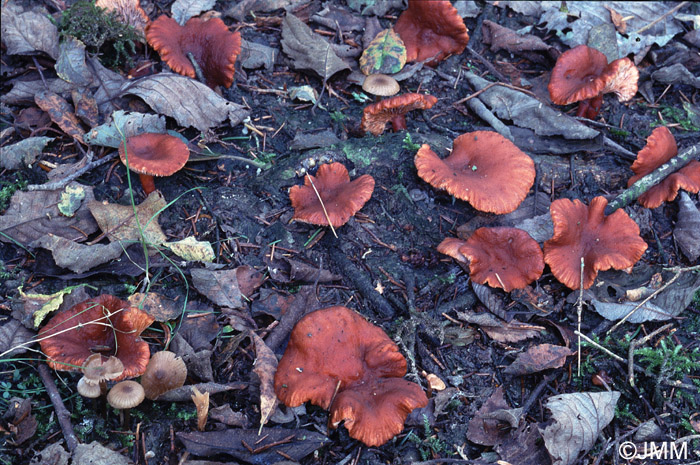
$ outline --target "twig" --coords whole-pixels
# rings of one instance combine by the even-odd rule
[[[581,326],[582,314],[583,294],[584,268],[585,266],[584,261],[584,257],[581,257],[580,262],[580,288],[579,297],[577,303],[577,331],[579,335],[577,340],[578,366],[577,376],[580,377],[581,375]]]
[[[637,348],[645,343],[657,335],[673,326],[673,323],[668,323],[652,332],[639,340],[633,341],[630,344],[628,354],[628,370],[627,374],[628,378],[628,381],[631,386],[635,386],[634,377],[634,353]]]
[[[637,155],[621,146],[606,136],[604,136],[604,145],[614,151],[620,155],[624,158],[628,160],[634,161],[636,159]]]
[[[320,195],[315,185],[311,176],[307,175],[313,189],[315,193],[318,198],[323,210],[325,216],[327,220],[333,234],[336,239],[338,238],[337,234],[326,209],[323,200]]]
[[[46,364],[39,361],[38,371],[44,385],[55,410],[59,424],[66,442],[69,452],[73,452],[76,448],[78,444],[78,440],[76,436],[70,420],[71,413],[66,408],[57,389],[52,377]]]
[[[695,145],[690,147],[655,170],[640,179],[630,187],[617,196],[613,201],[609,203],[605,210],[605,214],[608,215],[614,211],[629,204],[666,177],[673,172],[683,167],[700,153],[700,145]]]
[[[466,49],[483,64],[488,68],[490,72],[502,82],[506,82],[509,80],[501,73],[487,60],[477,52],[469,46],[467,46]]]
[[[652,299],[656,297],[659,293],[663,291],[679,278],[682,273],[688,271],[693,271],[697,269],[700,269],[700,265],[692,267],[684,268],[677,267],[669,270],[675,272],[675,275],[667,282],[662,286],[656,290],[650,295],[637,305],[631,310],[619,321],[608,330],[606,334],[609,334],[617,328],[622,324],[629,319],[629,317],[645,304]]]
[[[577,330],[573,333],[598,349],[604,352],[610,356],[614,359],[620,362],[625,362],[625,359],[599,344],[584,334]]]
[[[202,70],[195,58],[193,54],[191,52],[187,52],[187,56],[191,63],[195,71],[195,74],[199,82],[206,84],[206,79],[204,78]]]
[[[634,32],[636,34],[640,34],[645,31],[649,29],[659,22],[666,18],[668,16],[674,13],[685,6],[690,2],[684,1],[679,4],[662,15],[653,21]]]
[[[103,157],[97,160],[92,161],[92,151],[89,151],[86,157],[87,161],[86,165],[64,178],[60,180],[38,185],[31,185],[27,186],[27,191],[52,190],[61,189],[71,182],[90,170],[108,162],[117,156],[118,152],[114,152]]]

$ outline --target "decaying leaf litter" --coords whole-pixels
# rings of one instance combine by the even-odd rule
[[[632,161],[670,137],[676,144],[667,173],[697,163],[700,125],[698,105],[698,7],[690,2],[455,2],[458,51],[440,52],[411,43],[410,1],[218,1],[179,0],[170,2],[131,2],[111,28],[143,24],[167,14],[182,26],[192,17],[221,18],[240,46],[232,86],[207,86],[209,68],[194,48],[184,66],[201,65],[191,77],[174,73],[144,41],[92,45],[90,37],[67,34],[60,17],[73,4],[7,2],[2,6],[3,64],[1,188],[2,317],[0,329],[3,453],[11,463],[101,460],[113,463],[195,463],[204,458],[220,463],[380,463],[614,463],[624,441],[688,444],[688,461],[697,460],[699,383],[698,200],[692,174],[674,182],[687,191],[653,209],[634,200],[661,179],[657,169],[617,200],[637,170]],[[310,402],[287,408],[274,395],[276,365],[298,320],[311,311],[332,306],[349,306],[386,332],[405,362],[406,381],[428,394],[427,407],[412,408],[400,433],[381,446],[359,433],[361,417],[342,415],[345,427],[330,420],[352,394],[352,382],[333,384],[331,414]],[[83,322],[94,337],[88,350],[146,366],[148,354],[168,349],[188,366],[185,385],[145,401],[120,416],[101,395],[92,400],[77,394],[79,372],[51,371],[45,362],[54,336],[35,342],[77,303],[88,313],[104,293],[129,302],[102,318]],[[425,147],[444,160],[458,135],[491,140],[475,130],[498,134],[535,163],[533,179],[515,208],[485,214],[477,198],[427,183],[417,172],[414,156]],[[638,89],[629,100],[606,94],[596,116],[575,117],[584,104],[553,105],[550,76],[562,53],[583,45],[599,50],[607,67],[626,57],[638,70]],[[556,256],[586,246],[569,243],[557,218],[573,210],[589,211],[588,223],[625,214],[627,229],[601,221],[619,237],[639,237],[641,259],[601,265],[587,254],[582,269],[564,271]],[[136,174],[127,170],[116,151],[124,139],[143,133],[167,134],[187,143],[191,153],[185,169],[168,178],[155,178],[156,191],[146,197]],[[473,239],[495,227],[523,229],[544,251],[544,274],[506,293],[511,264],[478,271],[483,260]],[[362,91],[363,71],[393,72],[403,94],[428,94],[438,99],[432,108],[405,114],[405,130],[362,135],[363,108],[380,99]],[[319,202],[326,180],[316,170],[341,164],[347,168],[348,186],[365,175],[373,177],[371,197],[344,225],[328,228],[315,224],[336,224],[335,201]],[[307,200],[291,200],[287,191],[306,175]],[[138,360],[120,345],[130,333],[147,358]],[[489,159],[468,166],[480,175]],[[320,211],[304,218],[297,204]],[[435,9],[452,10],[448,2],[432,2]]]

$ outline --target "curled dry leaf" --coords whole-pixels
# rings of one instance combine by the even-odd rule
[[[214,262],[215,254],[211,244],[207,241],[197,241],[194,237],[190,236],[178,241],[164,243],[163,245],[171,250],[175,255],[187,261]]]
[[[504,370],[505,373],[513,375],[522,375],[534,373],[552,368],[558,368],[564,365],[567,357],[575,353],[566,347],[549,344],[542,344],[529,348],[526,352],[519,354],[514,362]]]
[[[505,399],[504,395],[503,386],[497,388],[487,400],[483,404],[470,421],[468,425],[467,438],[472,442],[483,445],[492,446],[499,444],[509,436],[510,432],[508,428],[501,428],[503,422],[507,423],[512,427],[516,427],[519,420],[519,412],[513,412],[522,409],[515,409],[511,410]],[[512,412],[516,415],[503,414],[506,412]],[[499,417],[510,417],[505,420]]]
[[[71,293],[75,289],[83,285],[71,286],[52,294],[25,294],[20,286],[19,293],[24,302],[24,314],[33,314],[34,323],[34,327],[37,328],[48,314],[56,310],[61,306],[64,296]]]
[[[686,192],[680,191],[678,219],[673,232],[673,236],[684,255],[692,262],[696,262],[700,254],[700,212],[695,204]]]
[[[99,145],[117,148],[122,144],[122,134],[127,138],[135,135],[147,133],[157,133],[162,134],[166,132],[166,124],[165,117],[158,115],[133,112],[126,112],[122,110],[118,110],[112,113],[110,122],[104,124],[94,128],[85,135],[84,140],[91,145]]]
[[[459,319],[468,323],[476,324],[493,339],[500,342],[517,342],[538,336],[545,328],[540,326],[532,325],[513,320],[508,323],[492,314],[487,312],[477,313],[468,311],[466,312],[456,312]]]
[[[231,126],[235,126],[248,116],[249,112],[242,106],[224,99],[206,85],[188,77],[172,73],[161,73],[134,81],[130,81],[121,87],[121,94],[132,94],[141,98],[158,113],[172,117],[182,126],[193,127],[201,131],[205,131],[219,125],[228,118]]]
[[[83,273],[95,267],[115,259],[121,256],[124,250],[124,245],[117,241],[107,244],[84,245],[52,234],[47,234],[31,243],[31,247],[41,247],[51,251],[54,260],[59,267],[66,268],[76,273]]]
[[[277,369],[278,361],[274,354],[265,343],[258,335],[251,331],[250,333],[255,345],[256,355],[255,366],[253,370],[258,376],[260,380],[260,409],[261,413],[260,424],[260,429],[266,424],[270,416],[275,410],[278,400],[274,390],[274,376]]]
[[[575,463],[580,453],[590,450],[603,429],[610,423],[614,416],[615,408],[621,393],[617,391],[608,391],[606,392],[588,392],[557,395],[549,398],[545,403],[545,407],[551,411],[553,423],[541,431],[546,447],[552,458],[553,465],[569,465]]]
[[[52,121],[60,127],[66,134],[84,144],[83,136],[85,134],[69,103],[59,95],[50,91],[42,91],[35,95],[35,102],[39,108],[47,112]]]
[[[85,45],[81,41],[71,36],[67,36],[61,43],[59,47],[59,55],[55,65],[55,69],[58,76],[65,81],[82,87],[88,86],[92,83],[93,79],[92,73],[86,64]]]
[[[198,15],[203,12],[210,10],[214,7],[216,0],[176,0],[171,7],[172,17],[178,24],[182,26],[191,18]]]
[[[205,392],[203,393],[198,390],[197,387],[192,387],[192,394],[191,398],[196,407],[197,415],[197,424],[199,431],[204,431],[206,424],[208,415],[209,407],[209,392]]]
[[[1,150],[0,161],[0,167],[5,169],[14,170],[20,169],[23,165],[27,166],[31,165],[42,152],[45,146],[55,139],[48,137],[30,137],[8,146],[3,146]]]
[[[46,11],[39,10],[27,11],[12,1],[2,3],[1,16],[1,23],[2,41],[7,48],[7,54],[14,55],[34,54],[39,51],[44,52],[55,59],[58,55],[58,46],[59,40],[57,28],[51,20]]]

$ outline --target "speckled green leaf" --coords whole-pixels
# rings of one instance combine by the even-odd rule
[[[68,185],[60,195],[60,201],[58,204],[58,210],[63,216],[72,217],[79,208],[86,195],[83,186],[77,185]]]
[[[380,73],[385,74],[394,74],[400,71],[406,63],[406,49],[404,44],[400,37],[395,33],[393,29],[386,29],[378,34],[363,53],[359,61],[362,72],[367,75]]]

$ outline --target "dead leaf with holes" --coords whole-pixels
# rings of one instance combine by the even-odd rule
[[[56,124],[68,135],[79,141],[80,143],[85,144],[83,138],[85,131],[81,128],[80,123],[69,103],[59,95],[53,92],[44,90],[36,94],[34,100],[38,107],[47,112],[52,121]]]
[[[143,239],[149,246],[156,246],[166,242],[166,237],[158,223],[158,217],[161,211],[166,208],[165,200],[159,191],[154,191],[140,204],[134,207],[130,205],[121,205],[95,201],[89,203],[88,207],[95,218],[100,228],[110,241],[136,242],[141,240],[143,231]]]
[[[261,414],[260,425],[261,429],[267,422],[270,416],[275,410],[278,401],[274,389],[274,377],[278,363],[277,359],[272,351],[258,335],[251,331],[250,334],[255,344],[256,358],[253,371],[257,374],[260,381],[260,410]]]

